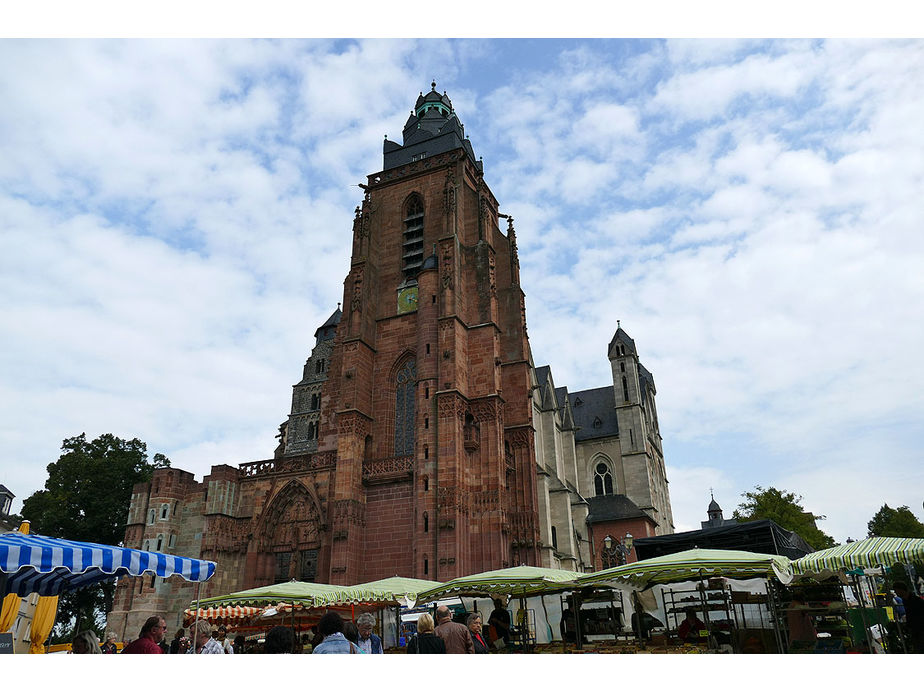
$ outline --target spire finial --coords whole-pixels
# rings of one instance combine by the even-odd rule
[[[617,320],[617,328],[618,330],[621,326],[621,322],[618,318]]]
[[[340,310],[341,304],[341,302],[337,302],[337,310]]]
[[[714,488],[710,487],[710,492],[711,500],[714,500],[714,496],[713,489]]]
[[[436,85],[435,78],[431,83],[431,87],[435,92]]]

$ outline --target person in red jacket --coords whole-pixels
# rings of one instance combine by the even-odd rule
[[[124,654],[164,654],[159,644],[163,640],[166,629],[166,622],[161,616],[153,616],[148,618],[141,630],[139,637],[125,648],[122,652]]]

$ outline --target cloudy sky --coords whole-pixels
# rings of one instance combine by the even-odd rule
[[[515,217],[535,364],[551,364],[556,383],[577,391],[610,383],[606,347],[620,319],[657,382],[659,414],[677,531],[699,528],[712,488],[728,517],[746,491],[770,485],[796,492],[836,540],[865,535],[867,521],[884,502],[924,515],[924,389],[922,309],[924,302],[924,42],[912,40],[481,40],[101,40],[0,40],[0,480],[22,500],[41,487],[64,438],[82,433],[137,437],[200,478],[212,465],[270,458],[316,328],[337,306],[348,266],[353,212],[366,174],[381,170],[383,135],[397,140],[415,98],[433,79],[451,98],[504,212]]]

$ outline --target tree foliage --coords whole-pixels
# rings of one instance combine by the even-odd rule
[[[136,483],[148,481],[156,468],[169,467],[170,461],[159,452],[149,462],[146,443],[138,439],[124,440],[111,434],[104,434],[89,442],[84,434],[63,440],[61,456],[47,467],[48,475],[44,489],[36,492],[24,500],[21,516],[31,522],[31,530],[39,534],[72,540],[117,545],[122,543],[133,487]],[[101,628],[100,615],[111,610],[114,586],[111,582],[61,595],[55,636],[64,639],[76,630]]]
[[[754,490],[741,495],[745,499],[733,513],[734,520],[743,521],[766,519],[772,520],[782,527],[798,534],[816,550],[827,548],[836,545],[834,539],[817,528],[815,520],[824,520],[825,516],[812,514],[801,507],[802,497],[790,492],[772,487],[765,489],[757,485]]]
[[[908,506],[902,506],[896,509],[892,509],[885,503],[868,523],[868,537],[899,537],[924,538],[924,524],[912,512]]]

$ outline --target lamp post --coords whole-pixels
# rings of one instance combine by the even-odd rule
[[[625,537],[620,541],[614,540],[612,536],[608,535],[603,539],[602,564],[603,569],[623,565],[627,563],[633,547],[634,539],[630,533],[626,533]]]

